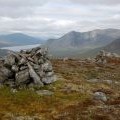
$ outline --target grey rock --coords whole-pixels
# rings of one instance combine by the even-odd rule
[[[111,80],[103,80],[103,82],[108,84],[112,84],[114,82]]]
[[[101,81],[98,79],[89,79],[91,80],[87,80],[87,82],[93,83],[97,83]]]
[[[40,68],[40,65],[34,64],[33,67],[36,71],[37,70]]]
[[[27,67],[29,66],[21,66],[20,69],[20,71],[22,71],[29,68]]]
[[[41,79],[42,78],[45,76],[45,72],[41,70],[38,70],[37,72]]]
[[[0,70],[3,74],[4,76],[8,78],[9,77],[13,76],[13,75],[12,71],[5,67],[2,67]]]
[[[53,68],[52,67],[51,63],[49,62],[47,62],[43,64],[42,67],[43,71],[47,72],[51,72]]]
[[[25,64],[26,62],[27,61],[23,58],[22,58],[19,63],[19,65]]]
[[[17,65],[13,65],[12,67],[12,71],[17,72],[19,71],[19,67]]]
[[[43,85],[43,84],[40,78],[33,68],[30,64],[31,63],[26,63],[28,64],[30,76],[33,80],[35,84],[37,84],[42,87]]]
[[[50,84],[56,81],[56,76],[54,75],[50,77],[46,77],[42,78],[42,82],[45,84]]]
[[[107,100],[106,94],[102,92],[95,92],[94,95],[94,99],[96,100],[100,100],[104,102],[108,101]]]
[[[37,94],[42,96],[47,95],[45,96],[50,96],[54,94],[54,93],[48,90],[40,90],[35,92],[37,93]]]
[[[16,82],[18,85],[23,84],[25,84],[29,82],[30,81],[30,77],[29,70],[27,69],[22,71],[21,71],[17,73],[16,74],[15,79],[16,77]]]
[[[7,78],[3,73],[4,72],[0,71],[0,84],[3,84]]]
[[[43,64],[44,63],[43,59],[39,59],[38,62],[38,64]]]
[[[11,89],[11,92],[14,93],[19,92],[15,89]]]
[[[8,56],[5,58],[4,64],[7,65],[11,66],[15,64],[16,64],[16,57],[12,54]]]
[[[54,72],[52,70],[51,72],[47,72],[44,74],[48,77],[52,77],[54,74]]]

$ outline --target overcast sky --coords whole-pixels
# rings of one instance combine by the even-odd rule
[[[48,37],[48,38],[53,37],[58,37],[62,35],[67,32],[75,30],[76,31],[87,31],[95,29],[106,28],[120,28],[120,0],[0,0],[0,34],[19,32],[25,33],[33,36],[37,36]]]

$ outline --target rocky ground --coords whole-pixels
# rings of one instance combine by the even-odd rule
[[[34,93],[34,89],[28,89],[26,88],[19,91],[5,87],[1,86],[0,91],[0,119],[3,120],[120,120],[120,62],[115,60],[110,63],[97,64],[89,59],[85,61],[80,60],[64,59],[66,60],[59,59],[51,60],[53,67],[54,71],[57,76],[57,81],[52,84],[41,87],[41,89]]]

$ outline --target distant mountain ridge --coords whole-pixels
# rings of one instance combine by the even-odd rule
[[[0,47],[14,46],[17,45],[26,45],[39,44],[43,43],[43,40],[39,38],[31,37],[31,36],[20,33],[13,33],[15,34],[4,35],[0,35]]]
[[[116,39],[120,38],[120,30],[118,29],[99,29],[95,30],[86,32],[80,32],[72,31],[66,34],[60,38],[58,39],[51,39],[47,41],[46,46],[48,46],[48,47],[53,55],[57,55],[57,53],[61,56],[67,56],[67,53],[69,56],[71,51],[71,54],[76,54],[84,52],[88,50],[102,47],[107,45]]]

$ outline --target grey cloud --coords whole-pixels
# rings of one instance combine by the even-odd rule
[[[21,32],[36,36],[57,37],[62,35],[72,30],[81,31],[85,31],[92,30],[98,28],[107,28],[111,27],[115,28],[119,28],[120,24],[120,1],[118,0],[88,0],[0,0],[0,33],[4,33]]]
[[[91,5],[96,4],[109,5],[115,5],[120,4],[120,1],[118,0],[68,0],[74,3],[84,4],[88,5],[86,4],[93,4]]]
[[[40,6],[45,4],[49,1],[47,0],[0,0],[0,6],[3,7],[22,7],[35,6]]]

